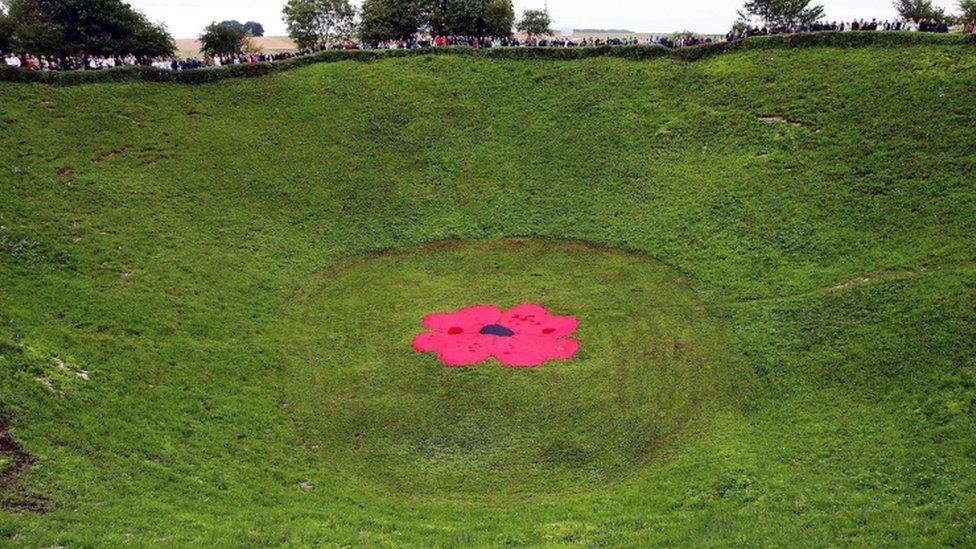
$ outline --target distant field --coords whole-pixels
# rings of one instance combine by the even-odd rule
[[[270,52],[291,50],[295,50],[295,43],[288,37],[278,37],[266,36],[253,39],[255,44],[260,47],[263,51]],[[176,44],[178,55],[191,57],[199,55],[201,44],[199,40],[190,38],[191,39],[176,39]]]
[[[913,36],[885,47],[864,33],[835,48],[779,39],[698,59],[598,57],[570,60],[432,54],[313,64],[259,77],[229,78],[199,86],[141,81],[122,72],[125,82],[60,86],[0,81],[0,546],[23,547],[486,547],[975,547],[976,543],[976,127],[974,45]],[[534,368],[509,368],[513,348],[543,361],[557,336],[538,312],[507,313],[524,302],[544,305],[563,321],[578,348]],[[479,361],[450,368],[417,337]],[[475,305],[485,316],[466,320],[442,314]]]

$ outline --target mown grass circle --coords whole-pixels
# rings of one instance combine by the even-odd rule
[[[360,258],[315,275],[289,305],[278,333],[288,364],[284,396],[321,466],[383,492],[415,497],[463,498],[521,496],[589,489],[626,478],[664,458],[671,443],[691,424],[706,422],[712,413],[732,403],[731,387],[742,377],[718,321],[707,313],[678,272],[647,257],[565,241],[503,240],[447,243]],[[506,307],[529,300],[544,304],[554,313],[578,316],[581,348],[572,361],[551,361],[536,369],[511,369],[491,360],[462,368],[446,368],[434,355],[417,353],[410,346],[425,314],[483,302]]]

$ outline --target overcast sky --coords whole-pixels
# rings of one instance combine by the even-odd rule
[[[623,28],[637,32],[669,32],[679,30],[688,30],[711,34],[725,33],[730,27],[743,0],[548,0],[548,6],[556,28]],[[241,21],[254,20],[263,24],[268,35],[286,35],[281,18],[281,8],[286,0],[128,0],[131,5],[144,12],[151,20],[164,22],[176,38],[190,38],[199,35],[204,26],[215,20],[236,19]],[[891,0],[820,0],[827,7],[827,19],[877,18],[881,19],[894,18],[896,14]],[[517,14],[528,8],[542,8],[546,0],[513,0]],[[957,0],[935,0],[936,4],[956,11]]]

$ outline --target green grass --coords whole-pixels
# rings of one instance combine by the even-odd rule
[[[195,87],[134,82],[66,87],[4,83],[0,88],[0,414],[35,461],[17,488],[52,498],[47,515],[0,511],[0,544],[35,546],[140,544],[559,545],[973,545],[976,541],[976,222],[975,58],[968,44],[899,47],[754,49],[688,63],[673,59],[510,60],[440,55],[316,65],[264,77]],[[423,313],[488,300],[503,306],[525,299],[582,317],[577,360],[517,372],[489,362],[461,371],[407,349]],[[685,356],[673,356],[675,340],[697,343]],[[53,391],[38,379],[56,375],[62,382]]]

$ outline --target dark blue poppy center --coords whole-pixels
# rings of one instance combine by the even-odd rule
[[[510,337],[516,335],[513,331],[501,325],[495,324],[485,326],[479,331],[483,335],[492,335],[502,337]]]

